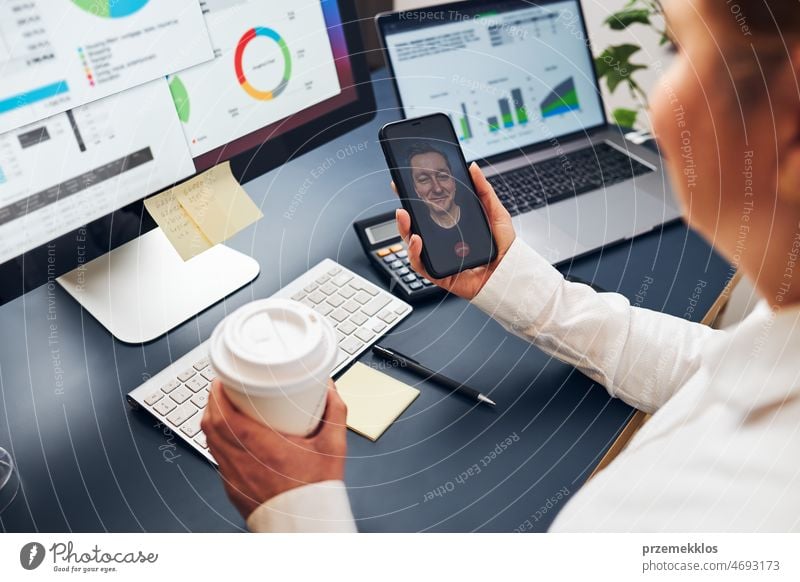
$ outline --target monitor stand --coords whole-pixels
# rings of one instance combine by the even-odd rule
[[[157,338],[250,282],[258,275],[260,267],[255,259],[223,245],[217,245],[187,261],[182,260],[160,228],[156,228],[102,256],[58,278],[57,282],[116,338],[125,343],[145,343]]]

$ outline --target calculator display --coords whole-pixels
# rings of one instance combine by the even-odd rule
[[[399,235],[397,229],[395,220],[391,220],[386,222],[369,227],[365,229],[367,236],[372,244],[378,244],[384,241],[397,238]]]

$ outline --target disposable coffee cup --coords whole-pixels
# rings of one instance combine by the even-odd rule
[[[209,359],[232,402],[248,416],[281,432],[296,435],[307,436],[316,430],[325,409],[328,381],[336,361],[337,349],[336,335],[331,323],[312,309],[298,302],[286,299],[265,299],[252,302],[234,311],[215,328],[209,343]]]

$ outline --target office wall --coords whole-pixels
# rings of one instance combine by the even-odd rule
[[[666,68],[669,64],[671,56],[664,48],[659,46],[659,36],[647,26],[636,25],[625,31],[612,31],[602,23],[610,14],[624,6],[627,0],[582,0],[590,36],[596,55],[610,44],[637,43],[643,48],[633,61],[643,63],[661,63],[662,68]],[[634,108],[636,101],[627,90],[620,88],[612,97],[604,88],[606,105],[609,112],[618,107]],[[442,3],[436,0],[395,0],[395,9],[402,10],[413,9]],[[637,80],[646,91],[656,83],[659,73],[655,70],[637,71]],[[647,126],[646,116],[642,116],[642,122]]]

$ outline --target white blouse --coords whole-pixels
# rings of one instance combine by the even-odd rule
[[[518,238],[473,303],[515,334],[575,367],[630,405],[653,414],[618,457],[577,492],[558,514],[550,531],[693,531],[800,532],[800,305],[772,311],[763,300],[746,321],[723,331],[631,305],[622,294],[597,293],[585,285],[566,282],[559,272]],[[303,486],[280,494],[257,508],[246,521],[252,531],[352,532],[357,530],[342,481],[331,481]]]

